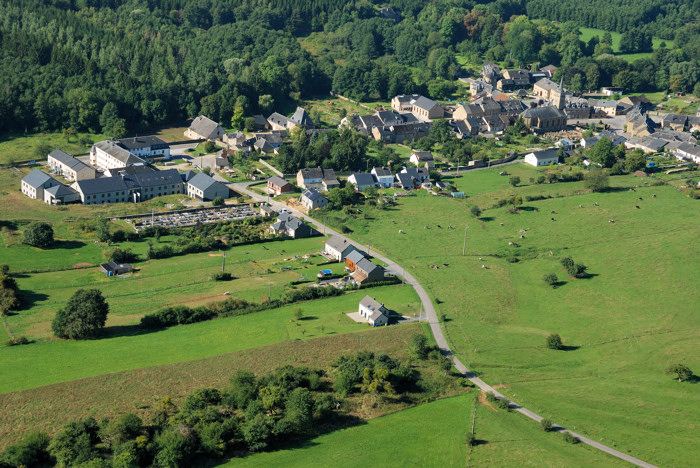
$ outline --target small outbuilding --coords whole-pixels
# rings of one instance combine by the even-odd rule
[[[112,261],[100,265],[100,269],[106,276],[110,277],[128,273],[133,270],[132,265],[128,263],[118,263]]]
[[[536,167],[541,166],[547,166],[551,164],[557,164],[559,160],[559,151],[556,149],[552,149],[548,150],[540,151],[530,153],[525,156],[524,161],[529,164]]]
[[[290,183],[278,176],[273,176],[268,179],[267,184],[269,191],[275,195],[285,194],[294,192],[294,186]]]

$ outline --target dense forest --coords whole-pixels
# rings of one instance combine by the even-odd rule
[[[262,113],[266,115],[284,105],[332,90],[359,100],[385,100],[399,93],[421,92],[439,100],[449,97],[460,70],[458,59],[477,64],[486,58],[508,67],[558,65],[566,85],[575,92],[613,84],[634,92],[666,90],[700,93],[700,28],[697,1],[677,0],[666,5],[656,0],[649,0],[649,7],[617,1],[591,9],[587,4],[564,1],[552,6],[548,0],[499,0],[481,5],[469,0],[392,0],[380,4],[365,0],[203,0],[0,0],[0,64],[4,78],[0,94],[0,112],[6,133],[55,130],[92,131],[118,136],[152,126],[170,123],[202,113],[228,126],[234,116]],[[623,31],[624,52],[649,51],[651,36],[675,39],[678,49],[663,48],[631,64],[614,55],[609,35],[581,42],[578,29],[581,24]],[[385,15],[379,7],[391,7],[399,16]],[[577,20],[554,24],[551,20]]]

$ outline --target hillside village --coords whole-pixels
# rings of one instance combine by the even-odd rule
[[[8,84],[0,89],[0,111],[9,123],[0,145],[0,339],[0,466],[182,467],[215,466],[464,466],[686,466],[699,456],[695,424],[700,415],[698,364],[697,204],[700,199],[700,17],[689,0],[579,3],[569,0],[488,1],[294,2],[160,2],[26,2],[3,4],[0,35]]]

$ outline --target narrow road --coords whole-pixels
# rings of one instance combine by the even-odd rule
[[[413,287],[422,302],[432,333],[443,354],[451,357],[455,368],[484,392],[492,392],[499,398],[506,398],[502,394],[473,374],[452,352],[444,336],[433,304],[424,288],[410,273],[391,260],[373,250],[372,255],[387,264],[387,268],[394,271],[398,276],[402,270],[405,282]],[[567,432],[586,444],[613,456],[638,466],[646,468],[657,468],[656,466],[611,448],[561,426],[554,424],[553,430],[559,432]],[[363,245],[348,238],[316,220],[282,203],[277,202],[271,199],[269,203],[274,208],[278,210],[284,208],[298,218],[314,224],[324,230],[326,234],[334,235],[345,239],[360,250],[365,249]],[[244,194],[257,201],[264,202],[268,198],[250,191],[247,187],[251,182],[229,184],[229,187],[239,193]],[[538,422],[544,418],[534,412],[511,401],[510,408]]]

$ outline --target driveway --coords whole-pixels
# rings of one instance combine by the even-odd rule
[[[420,299],[434,338],[442,353],[451,358],[456,369],[477,386],[484,392],[491,392],[499,398],[505,398],[505,396],[476,376],[453,354],[446,340],[442,330],[433,304],[424,288],[409,272],[402,268],[395,262],[373,250],[372,256],[387,264],[388,269],[396,272],[402,270],[405,282],[413,287]],[[580,434],[566,429],[554,423],[553,430],[559,432],[567,432],[577,438],[583,443],[623,460],[638,466],[646,468],[656,468],[655,466],[636,458],[599,443]],[[284,208],[298,218],[310,222],[323,229],[325,233],[345,239],[359,250],[364,250],[365,246],[348,238],[316,220],[284,204],[271,200],[269,205],[278,210]],[[228,184],[232,189],[257,201],[268,201],[265,197],[251,191],[246,187],[253,182]],[[510,408],[538,422],[543,419],[540,415],[519,405],[515,402],[511,402]]]

